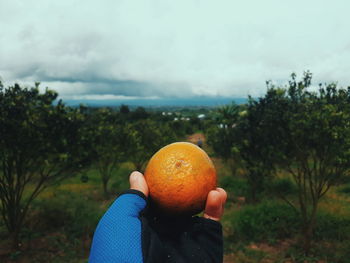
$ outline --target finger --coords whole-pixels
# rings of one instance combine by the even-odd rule
[[[223,205],[225,197],[225,193],[220,190],[213,190],[209,192],[207,199],[204,215],[205,218],[211,219],[217,221],[219,221],[223,213]]]
[[[222,207],[224,208],[227,198],[227,194],[225,190],[222,188],[217,188],[215,189],[221,193],[222,203]]]
[[[139,171],[135,171],[131,173],[129,179],[130,185],[130,189],[132,189],[137,190],[141,192],[147,197],[148,197],[149,191],[148,186],[142,173],[138,172]]]

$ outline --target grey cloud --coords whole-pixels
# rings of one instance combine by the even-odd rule
[[[316,82],[338,81],[342,85],[349,85],[350,53],[349,49],[350,37],[348,30],[350,23],[347,18],[350,5],[348,1],[304,1],[298,0],[291,2],[273,0],[241,2],[227,0],[219,1],[177,0],[104,1],[102,4],[95,1],[63,1],[56,2],[40,0],[15,1],[4,0],[0,2],[0,76],[10,82],[14,80],[30,82],[39,81],[50,87],[57,89],[62,96],[89,94],[107,94],[131,96],[187,97],[194,96],[234,96],[259,95],[266,91],[265,80],[271,79],[283,83],[292,72],[301,73],[309,68],[314,74]]]

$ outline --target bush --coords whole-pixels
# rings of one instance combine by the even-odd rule
[[[111,179],[111,183],[110,192],[115,195],[115,194],[119,194],[124,191],[128,189],[129,189],[129,176],[132,170],[129,169],[124,167],[120,167],[113,175]]]
[[[289,238],[295,234],[296,234],[299,229],[300,223],[300,219],[295,210],[286,204],[278,202],[266,201],[257,205],[249,205],[241,209],[232,219],[232,227],[234,230],[233,236],[237,239],[243,241],[256,241],[254,242],[267,241],[272,242],[278,239],[282,239]]]
[[[339,189],[340,194],[341,193],[350,195],[350,184],[348,184],[344,186]]]
[[[271,195],[277,196],[277,197],[281,195],[285,196],[298,193],[297,192],[297,188],[296,186],[290,179],[286,178],[276,178],[272,180],[267,184],[266,185],[266,193],[269,195],[273,194]]]
[[[321,242],[314,242],[312,246],[310,251],[309,256],[306,256],[303,250],[302,250],[297,246],[291,246],[286,253],[288,255],[293,259],[293,262],[321,262],[344,263],[348,263],[349,261],[350,241],[346,241],[342,242],[336,241],[331,242],[327,241]]]
[[[246,180],[238,177],[232,176],[225,176],[220,178],[220,186],[223,188],[230,194],[230,193],[234,195],[235,196],[247,196],[248,194],[248,185]]]
[[[55,193],[53,197],[49,199],[36,200],[33,204],[34,212],[30,220],[38,223],[34,226],[36,230],[43,231],[57,231],[59,228],[72,237],[76,237],[90,233],[92,234],[102,214],[96,203],[78,194],[62,190]]]
[[[325,211],[319,211],[317,218],[317,223],[315,231],[315,236],[313,237],[317,240],[334,240],[341,241],[350,240],[350,218],[343,215],[339,215],[331,214]]]
[[[230,220],[233,231],[232,239],[237,240],[251,242],[267,241],[272,242],[279,239],[284,239],[294,237],[298,234],[301,226],[301,219],[298,213],[293,208],[282,202],[272,201],[266,201],[257,205],[248,205],[244,207],[232,216]],[[316,227],[314,231],[314,240],[332,240],[341,241],[350,240],[350,217],[343,215],[335,215],[325,211],[319,211],[317,218]]]

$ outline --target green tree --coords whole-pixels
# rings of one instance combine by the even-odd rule
[[[258,201],[258,194],[264,190],[265,181],[268,176],[273,172],[273,168],[269,159],[265,152],[260,149],[265,149],[266,143],[270,138],[262,134],[262,130],[260,127],[261,117],[264,113],[265,109],[264,102],[257,104],[251,97],[247,106],[233,104],[224,106],[217,109],[214,118],[219,125],[213,126],[207,131],[208,142],[216,153],[228,163],[234,175],[238,167],[246,170],[244,174],[248,181],[250,190],[250,195],[247,200],[254,203]]]
[[[340,182],[342,178],[348,174],[350,165],[350,88],[346,89],[337,88],[336,84],[320,85],[318,92],[311,92],[307,90],[311,85],[311,72],[305,72],[302,80],[297,81],[294,73],[287,87],[276,87],[268,82],[268,92],[264,97],[252,103],[248,109],[248,118],[256,117],[260,124],[256,128],[255,136],[250,137],[248,144],[253,144],[259,140],[263,142],[251,156],[252,159],[256,155],[265,156],[266,163],[291,175],[297,187],[298,200],[289,200],[284,196],[284,200],[300,214],[302,219],[302,227],[301,231],[302,241],[305,252],[309,252],[316,222],[316,218],[319,201],[327,192],[330,188]],[[264,111],[258,114],[256,110],[263,106]]]
[[[194,133],[195,129],[194,128],[188,120],[183,120],[179,119],[181,120],[171,120],[167,122],[172,131],[175,133],[178,140],[184,140],[185,136]]]
[[[248,132],[252,131],[249,129],[243,128],[244,124],[246,126],[251,124],[245,120],[246,112],[246,105],[237,105],[233,102],[232,104],[221,107],[216,110],[213,115],[216,124],[209,127],[206,132],[208,144],[213,148],[214,152],[228,164],[232,172],[232,176],[236,176],[238,168],[244,168],[247,172],[243,174],[248,178],[251,193],[247,200],[255,202],[257,201],[257,193],[262,187],[260,173],[257,173],[251,169],[253,166],[250,160],[244,160],[245,155],[243,153],[246,151],[254,150],[246,146],[250,146],[245,143],[244,136],[248,136]],[[239,148],[242,154],[240,155],[239,156]],[[249,161],[250,165],[246,165]],[[240,145],[246,148],[240,147]]]
[[[31,203],[45,187],[73,175],[84,167],[89,156],[86,154],[87,142],[81,135],[84,117],[80,109],[72,109],[67,107],[60,101],[54,103],[58,94],[48,89],[43,93],[39,93],[39,82],[34,88],[22,88],[16,84],[5,89],[0,84],[0,188],[1,214],[6,227],[13,239],[14,246],[18,246],[20,232],[23,225]]]
[[[132,112],[131,113],[130,119],[134,121],[137,120],[147,119],[149,116],[149,114],[144,107],[138,107]]]
[[[230,105],[226,105],[221,107],[216,110],[214,118],[217,125],[211,127],[206,131],[208,143],[213,149],[215,153],[226,161],[226,162],[233,163],[233,156],[232,147],[234,147],[233,128],[237,125],[240,109],[241,108],[237,105],[233,103]],[[236,169],[232,168],[233,172]]]
[[[89,133],[91,140],[91,150],[93,151],[97,168],[101,177],[103,193],[106,199],[109,199],[108,184],[113,174],[116,170],[119,164],[126,159],[129,147],[130,137],[129,130],[129,125],[123,125],[119,123],[118,114],[107,108],[103,108],[90,115],[90,118],[87,124],[90,126]]]
[[[119,110],[121,114],[128,114],[130,111],[129,107],[126,105],[123,104],[121,105]]]
[[[130,151],[133,152],[129,154],[128,158],[135,166],[138,171],[142,171],[145,164],[151,157],[155,153],[162,147],[176,140],[176,136],[172,130],[167,124],[162,124],[148,119],[135,122],[130,127],[129,132],[133,135],[129,145]]]
[[[275,136],[283,134],[279,126],[284,124],[281,116],[285,111],[285,101],[279,99],[283,96],[284,92],[279,89],[274,90],[269,89],[264,97],[255,100],[251,97],[249,97],[246,109],[240,113],[239,120],[233,131],[234,144],[233,151],[236,155],[245,171],[245,175],[248,181],[250,190],[250,200],[254,203],[259,202],[259,194],[266,190],[266,186],[276,173],[276,167],[274,166],[275,158],[275,152],[274,148]]]

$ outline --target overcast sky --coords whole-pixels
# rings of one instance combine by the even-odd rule
[[[265,81],[270,79],[279,83],[286,82],[293,71],[300,75],[305,70],[310,70],[314,75],[314,83],[338,81],[341,86],[350,86],[350,0],[321,1],[253,0],[240,1],[228,0],[122,0],[89,1],[63,0],[58,1],[36,0],[0,0],[0,75],[7,85],[17,82],[29,84],[39,81],[44,85],[57,90],[64,99],[99,99],[107,98],[219,96],[241,97],[262,95],[266,90]]]

